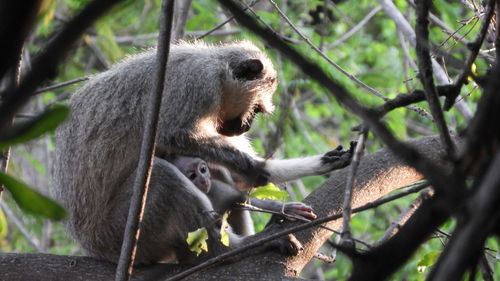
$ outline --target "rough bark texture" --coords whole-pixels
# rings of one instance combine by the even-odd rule
[[[295,234],[305,249],[298,256],[286,257],[271,251],[254,251],[236,257],[230,262],[209,269],[184,280],[294,280],[295,278],[285,276],[297,276],[314,254],[331,234],[329,231],[317,227]],[[62,256],[45,254],[0,254],[0,280],[113,280],[115,265],[85,257]],[[385,148],[374,153],[368,154],[362,159],[359,167],[353,192],[353,207],[357,207],[379,198],[396,189],[422,179],[422,176],[413,169],[405,165]],[[319,218],[341,212],[343,196],[343,191],[348,172],[347,168],[334,174],[323,184],[308,196],[304,201],[314,207]],[[132,280],[159,280],[181,271],[182,267],[178,265],[164,265],[144,267],[137,269]],[[442,150],[438,137],[423,137],[409,142],[421,152],[439,163]],[[326,226],[337,229],[341,226],[342,219],[329,222]]]

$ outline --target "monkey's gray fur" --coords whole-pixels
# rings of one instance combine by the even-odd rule
[[[251,186],[268,182],[282,182],[314,174],[325,173],[349,164],[350,153],[335,151],[320,155],[297,159],[265,161],[255,156],[249,142],[243,135],[249,128],[256,113],[272,111],[271,97],[277,86],[276,72],[267,56],[251,43],[244,41],[225,45],[209,45],[202,43],[172,45],[168,60],[166,84],[160,112],[157,145],[171,152],[198,157],[224,166],[243,177],[246,183]],[[89,82],[75,93],[70,102],[71,116],[57,131],[53,195],[68,210],[67,228],[89,255],[115,262],[119,256],[140,147],[149,94],[152,90],[154,73],[157,65],[155,51],[149,51],[126,60],[107,71],[91,78]],[[215,237],[209,244],[209,254],[196,258],[187,248],[186,240],[187,233],[206,226],[211,234],[215,224],[208,214],[213,208],[210,200],[170,163],[155,156],[136,259],[136,263],[149,263],[176,257],[181,262],[195,262],[224,250]],[[238,237],[233,237],[232,245],[239,244]]]

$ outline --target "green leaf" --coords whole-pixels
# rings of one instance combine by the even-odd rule
[[[69,113],[69,109],[67,106],[55,105],[37,117],[31,120],[23,122],[15,123],[10,131],[7,132],[4,136],[0,137],[0,151],[4,150],[12,145],[29,141],[38,137],[49,131],[53,131],[60,123],[66,119]]]
[[[208,247],[207,243],[208,235],[206,228],[202,227],[204,228],[200,228],[195,231],[188,233],[188,235],[186,239],[186,241],[189,246],[190,251],[194,252],[199,256],[202,252],[203,251],[208,252]]]
[[[285,191],[281,190],[273,184],[272,183],[268,183],[267,185],[261,187],[255,188],[257,189],[248,195],[253,198],[263,199],[276,200],[283,201],[286,197],[287,199],[288,193]]]
[[[227,247],[229,247],[230,242],[229,237],[228,231],[229,229],[229,224],[227,220],[228,218],[229,213],[227,212],[225,212],[222,218],[222,222],[220,231],[221,239],[221,243]]]
[[[424,273],[428,267],[434,265],[437,259],[441,253],[441,251],[433,251],[424,255],[417,265],[417,269],[420,273]]]
[[[0,208],[0,239],[2,239],[6,237],[8,233],[8,226],[6,218],[2,208]]]
[[[47,197],[33,190],[23,183],[5,173],[0,172],[0,184],[4,184],[6,188],[11,194],[16,202],[23,211],[36,215],[39,215],[50,219],[59,220],[66,216],[65,210],[55,202]]]

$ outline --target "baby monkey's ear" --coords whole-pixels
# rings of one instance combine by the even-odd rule
[[[262,63],[259,59],[249,59],[242,62],[235,66],[233,71],[233,75],[235,79],[244,80],[254,80],[259,79],[263,77],[263,75],[262,71],[264,67]]]

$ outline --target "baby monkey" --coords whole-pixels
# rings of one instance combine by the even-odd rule
[[[213,205],[215,211],[221,216],[226,210],[231,210],[229,222],[236,234],[245,235],[253,234],[253,226],[250,218],[245,215],[237,208],[240,204],[247,203],[255,207],[278,214],[283,214],[286,219],[293,220],[297,219],[302,220],[311,220],[317,217],[310,206],[300,202],[283,202],[276,200],[263,200],[255,198],[251,198],[244,192],[240,191],[237,187],[228,171],[224,168],[219,166],[213,166],[209,168],[208,164],[202,159],[196,157],[178,156],[171,156],[169,161],[177,167],[194,185],[208,196]]]

